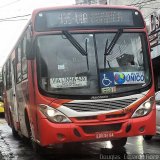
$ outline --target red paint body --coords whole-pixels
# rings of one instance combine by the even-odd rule
[[[128,137],[140,135],[154,135],[156,131],[155,122],[156,124],[156,118],[155,101],[153,104],[152,111],[147,115],[143,117],[135,118],[131,117],[133,113],[140,105],[151,97],[154,97],[154,93],[153,72],[152,75],[152,83],[149,89],[145,90],[145,95],[138,100],[127,107],[127,110],[121,110],[95,115],[95,117],[88,119],[84,119],[86,118],[80,120],[76,117],[69,117],[72,123],[54,123],[49,121],[46,117],[39,109],[39,104],[45,104],[57,109],[65,103],[74,101],[70,99],[60,99],[45,95],[42,95],[38,87],[37,68],[37,60],[35,59],[33,60],[27,60],[27,64],[28,68],[27,77],[19,83],[15,83],[15,94],[17,105],[13,104],[12,100],[14,92],[12,88],[6,88],[6,82],[4,82],[5,86],[4,94],[5,104],[5,113],[8,124],[18,132],[28,137],[25,116],[28,116],[29,121],[34,139],[37,142],[42,146],[51,146],[51,145],[69,142],[97,141],[116,139],[124,137]],[[106,137],[96,137],[96,132],[105,133],[103,127],[108,126],[112,124],[120,128],[112,132],[114,136],[108,137],[107,132]],[[34,25],[32,24],[33,31],[32,36],[35,37],[39,35],[52,33],[59,33],[57,30],[53,31],[49,31],[46,33],[41,32],[39,33],[34,31]],[[143,32],[147,34],[146,28],[142,29],[124,29],[123,32]],[[17,44],[11,53],[7,61],[7,63],[9,59],[13,62],[16,56],[16,52]],[[106,32],[114,32],[116,29],[109,28],[111,29],[102,29],[95,30],[101,32],[106,30]],[[32,23],[34,23],[36,14],[42,10],[40,9],[33,12]],[[87,30],[80,30],[71,28],[70,31],[82,33]],[[100,130],[98,131],[92,131],[92,127],[96,130],[96,126]],[[5,71],[6,63],[3,69],[3,72],[5,76]],[[132,126],[127,132],[127,126]],[[17,108],[18,113],[16,113],[14,108]],[[114,6],[113,6],[110,8],[119,8]],[[52,9],[50,8],[45,8],[44,10]],[[89,31],[95,31],[93,28]],[[84,8],[87,6],[82,6],[80,7]],[[73,9],[77,6],[72,6]],[[150,52],[149,47],[147,52]],[[98,7],[104,7],[103,5]],[[133,95],[137,95],[134,92]],[[140,132],[140,127],[142,129]],[[77,135],[75,133],[79,132]],[[85,128],[89,128],[88,130]]]

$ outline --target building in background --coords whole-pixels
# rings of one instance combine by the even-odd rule
[[[160,68],[159,70],[160,66],[160,8],[159,10],[155,10],[150,16],[149,25],[149,37],[151,49],[151,54],[153,65],[154,73],[154,77],[155,81],[156,91],[159,91],[160,89]]]

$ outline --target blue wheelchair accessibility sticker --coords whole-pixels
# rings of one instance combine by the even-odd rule
[[[101,88],[103,88],[115,86],[114,83],[114,76],[113,72],[106,72],[108,73],[104,72],[101,72],[100,75],[100,82]]]

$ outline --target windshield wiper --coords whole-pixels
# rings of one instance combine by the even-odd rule
[[[108,45],[108,40],[107,38],[105,48],[104,56],[104,60],[105,64],[104,62],[104,67],[106,67],[106,56],[110,54],[114,46],[121,35],[123,31],[123,29],[119,29],[118,31],[111,42],[109,46]],[[110,68],[109,61],[108,63],[108,64]]]
[[[74,47],[84,56],[86,56],[87,66],[88,71],[89,69],[88,57],[87,48],[87,41],[85,41],[85,46],[86,52],[84,49],[77,41],[68,31],[62,31],[62,32]]]

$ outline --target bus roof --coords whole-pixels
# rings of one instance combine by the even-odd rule
[[[33,14],[35,14],[41,11],[53,10],[57,9],[55,10],[60,9],[64,9],[79,8],[106,8],[121,9],[133,9],[138,11],[140,10],[136,7],[132,6],[118,5],[70,5],[66,6],[58,6],[48,7],[38,8],[33,11]]]

